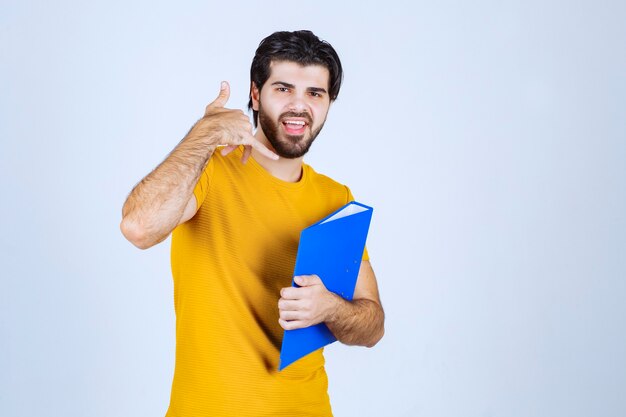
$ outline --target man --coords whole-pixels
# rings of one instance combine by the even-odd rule
[[[376,279],[365,251],[352,302],[329,292],[317,275],[294,277],[299,288],[290,286],[300,231],[354,199],[349,189],[303,164],[303,157],[323,127],[331,102],[337,98],[342,78],[342,67],[334,48],[308,31],[276,32],[261,42],[251,65],[250,107],[253,111],[256,133],[244,111],[225,108],[230,92],[228,83],[223,82],[218,97],[206,107],[206,112],[164,161],[132,190],[123,208],[122,233],[142,250],[163,241],[172,232],[172,264],[176,317],[176,362],[168,416],[331,416],[323,354],[321,349],[277,372],[283,329],[297,329],[324,322],[341,343],[373,347],[384,334],[384,316],[379,297]]]

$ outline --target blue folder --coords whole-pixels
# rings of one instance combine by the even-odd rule
[[[301,232],[294,272],[294,276],[305,275],[318,275],[328,290],[333,292],[348,300],[352,300],[366,241],[373,210],[371,207],[353,201]],[[323,322],[310,327],[292,330],[285,330],[280,355],[279,371],[301,358],[337,340]],[[298,287],[293,281],[292,286]]]

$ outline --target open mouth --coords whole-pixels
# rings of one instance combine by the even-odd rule
[[[300,119],[284,119],[281,123],[286,133],[290,135],[303,135],[308,125],[307,121]]]

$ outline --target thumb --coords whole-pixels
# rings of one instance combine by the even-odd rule
[[[294,281],[300,286],[309,286],[317,284],[320,280],[318,276],[314,275],[306,275],[302,276],[298,276],[294,277]]]
[[[218,97],[211,103],[207,106],[207,110],[210,108],[220,108],[225,106],[229,98],[230,94],[230,87],[227,81],[221,81],[221,88]]]

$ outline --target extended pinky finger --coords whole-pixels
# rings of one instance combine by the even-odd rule
[[[278,160],[279,156],[275,153],[270,150],[255,138],[251,135],[251,139],[247,144],[251,145],[252,147],[265,156],[269,158],[274,160]]]

